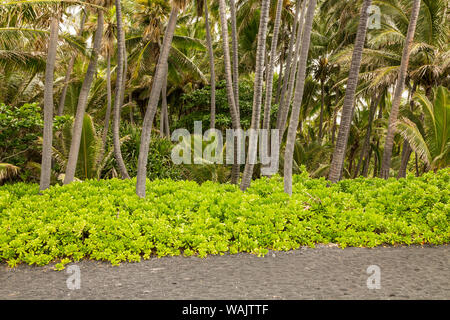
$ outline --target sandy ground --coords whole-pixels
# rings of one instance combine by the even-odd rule
[[[105,262],[85,261],[69,264],[77,266],[80,272],[80,289],[69,289],[67,283],[76,275],[67,273],[67,269],[63,271],[54,271],[51,265],[43,267],[36,267],[24,265],[11,269],[4,264],[0,264],[0,299],[55,299],[59,300],[110,299],[149,299],[154,300],[177,299],[199,299],[220,300],[242,299],[246,300],[305,299],[450,299],[450,246],[414,246],[363,248],[347,248],[343,250],[334,246],[319,246],[315,248],[303,248],[287,252],[271,252],[265,257],[243,254],[216,256],[209,256],[203,259],[196,257],[173,257],[155,258],[137,263],[124,263],[117,267]],[[367,283],[369,277],[375,278],[378,273],[368,272],[368,266],[379,266],[379,283],[381,288],[375,289],[377,282],[369,281],[370,289]]]

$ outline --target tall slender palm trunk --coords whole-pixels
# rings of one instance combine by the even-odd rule
[[[278,0],[275,19],[274,24],[273,35],[271,45],[271,50],[268,65],[266,72],[266,91],[263,122],[263,126],[262,126],[264,130],[269,130],[270,128],[271,113],[273,92],[273,81],[275,62],[276,54],[278,43],[278,39],[281,22],[281,16],[283,5],[283,0]],[[269,152],[271,144],[271,139],[267,139],[267,149]],[[282,65],[281,61],[279,65]]]
[[[106,150],[107,137],[109,129],[110,122],[111,116],[112,103],[111,76],[111,55],[109,49],[107,52],[107,65],[106,76],[107,98],[107,107],[105,115],[103,132],[102,133],[102,143],[100,153],[98,158],[97,160],[99,164],[102,160]]]
[[[261,11],[258,36],[256,59],[256,65],[254,91],[252,113],[251,129],[255,131],[250,134],[247,159],[240,187],[242,191],[245,191],[250,185],[253,173],[255,160],[258,147],[258,136],[257,132],[260,127],[261,110],[263,90],[266,47],[266,42],[268,25],[270,6],[270,0],[263,0],[261,6]]]
[[[226,88],[228,104],[229,104],[232,121],[232,126],[235,131],[241,129],[239,112],[237,109],[235,96],[233,88],[233,83],[231,62],[228,33],[228,28],[227,21],[225,0],[219,0],[219,12],[221,24],[221,28],[223,51],[224,66],[225,72]],[[234,155],[234,162],[231,175],[232,183],[235,184],[238,182],[240,171],[239,169],[240,167],[238,163],[238,155],[237,151],[238,147],[236,138],[233,145]]]
[[[356,178],[359,174],[363,163],[365,158],[368,156],[368,153],[370,145],[370,140],[372,132],[373,122],[378,105],[383,95],[381,92],[377,97],[373,96],[369,110],[369,115],[367,128],[365,138],[363,145],[361,149],[360,156],[355,172],[353,177]]]
[[[167,94],[167,84],[168,70],[168,66],[166,63],[165,71],[165,75],[161,92],[161,104],[160,125],[160,137],[170,137],[170,133],[168,121],[168,115]]]
[[[412,149],[408,141],[404,140],[402,151],[402,159],[397,178],[404,178],[406,177],[407,167],[408,164],[412,153]],[[412,97],[415,93],[417,89],[417,85],[415,82],[413,86],[409,91],[409,95],[408,99],[410,103],[410,108],[412,112],[414,109],[414,101]]]
[[[144,198],[146,194],[146,179],[148,156],[153,123],[165,75],[165,66],[167,62],[177,21],[179,9],[178,7],[174,6],[171,12],[165,34],[154,77],[151,91],[143,123],[138,161],[136,193],[139,197]]]
[[[286,129],[286,125],[291,103],[293,94],[294,94],[295,82],[298,67],[299,59],[300,47],[302,44],[302,36],[304,28],[304,19],[305,17],[307,0],[304,0],[302,5],[300,18],[298,23],[298,27],[295,46],[294,56],[291,62],[291,69],[290,73],[286,98],[285,98],[281,107],[281,112],[279,125],[278,129],[280,130],[279,137],[281,143],[284,133]]]
[[[69,85],[71,74],[72,73],[76,58],[77,54],[73,54],[70,59],[65,76],[63,89],[60,97],[57,114],[58,116],[62,116],[64,111],[65,103],[67,94],[67,90]],[[86,18],[86,14],[85,11],[82,15],[80,24],[80,28],[77,36],[81,36],[84,30],[84,26]]]
[[[324,99],[325,99],[324,81],[325,80],[321,79],[321,106],[319,118],[319,130],[318,139],[320,144],[322,144],[323,132],[323,120],[324,106],[325,102]]]
[[[113,136],[114,154],[117,165],[122,178],[123,179],[131,179],[127,171],[122,155],[120,147],[120,120],[121,110],[123,103],[125,91],[126,77],[126,73],[125,62],[126,58],[125,39],[123,27],[121,3],[120,0],[115,0],[116,8],[117,29],[118,37],[117,35],[118,52],[117,57],[118,61],[116,82],[114,106],[113,129]]]
[[[389,118],[389,124],[384,149],[381,168],[381,178],[388,179],[391,165],[392,152],[397,121],[403,90],[404,90],[406,77],[409,64],[409,59],[418,19],[420,8],[421,0],[414,0],[412,10],[411,16],[403,52],[402,59],[395,91],[393,99],[392,106]]]
[[[236,11],[236,5],[235,0],[230,0],[230,14],[231,26],[232,48],[233,53],[232,57],[233,63],[233,88],[235,99],[235,104],[237,113],[240,118],[240,113],[239,90],[239,61],[238,38],[237,28]]]
[[[204,0],[205,19],[206,37],[207,44],[209,56],[210,71],[210,75],[211,97],[210,95],[211,103],[210,128],[213,129],[215,128],[216,110],[216,95],[215,72],[215,64],[214,53],[212,43],[211,33],[209,21],[209,16],[207,0]]]
[[[230,14],[231,26],[232,48],[232,66],[232,72],[234,100],[236,112],[236,115],[240,123],[240,112],[239,89],[239,61],[238,38],[237,28],[236,11],[236,5],[235,0],[230,0]],[[231,179],[233,184],[237,184],[239,179],[240,173],[240,166],[237,161],[239,156],[236,148],[234,148],[234,156],[235,162],[232,167]],[[236,137],[235,142],[235,147],[238,142]]]
[[[282,85],[283,74],[284,58],[284,53],[283,47],[279,60],[279,69],[278,74],[277,89],[276,93],[275,102],[277,104],[279,104],[280,97],[281,93]]]
[[[282,119],[284,116],[284,102],[286,98],[286,92],[288,88],[288,85],[292,68],[293,55],[294,45],[296,44],[296,40],[298,35],[298,28],[297,26],[299,22],[299,16],[301,1],[297,1],[295,13],[294,22],[292,29],[292,33],[290,39],[288,47],[288,54],[286,60],[286,64],[285,71],[283,79],[283,83],[280,95],[280,99],[279,106],[277,114],[277,124],[276,128],[280,130],[282,125]],[[281,140],[283,135],[284,134],[280,134]],[[306,0],[303,0],[303,2],[307,3]],[[297,59],[297,56],[294,57]]]
[[[284,190],[287,194],[292,195],[292,177],[293,155],[299,119],[299,115],[303,97],[306,73],[306,68],[309,50],[312,27],[317,0],[309,0],[302,38],[302,45],[297,76],[297,82],[295,91],[293,107],[288,130],[288,133],[285,151],[284,170]]]
[[[40,183],[40,191],[44,190],[50,187],[51,175],[52,146],[53,130],[53,91],[54,73],[56,58],[58,38],[59,21],[57,17],[53,17],[50,26],[50,36],[48,44],[48,49],[45,74],[44,105],[44,119],[43,142]]]
[[[360,17],[352,59],[343,106],[338,136],[332,159],[329,175],[329,180],[334,183],[339,181],[342,175],[348,140],[351,123],[353,118],[355,102],[355,95],[358,82],[362,57],[368,25],[368,10],[373,0],[364,0],[361,11]]]
[[[73,129],[72,138],[64,181],[64,185],[70,183],[74,180],[80,145],[83,122],[85,111],[87,105],[89,92],[92,85],[94,75],[96,71],[97,63],[102,40],[104,19],[102,9],[98,9],[97,29],[94,36],[93,49],[91,57],[80,92],[78,102],[76,114]]]
[[[270,129],[270,113],[272,105],[273,87],[273,81],[275,62],[276,54],[278,43],[278,39],[281,22],[281,14],[283,6],[283,0],[278,0],[275,20],[274,23],[273,35],[271,45],[271,49],[268,68],[266,72],[266,91],[264,112],[263,125],[263,129]]]

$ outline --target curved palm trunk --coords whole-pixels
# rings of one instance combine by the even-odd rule
[[[230,52],[228,36],[228,28],[227,21],[225,0],[219,0],[219,12],[221,24],[222,41],[223,47],[224,63],[226,86],[227,95],[227,99],[229,104],[232,121],[232,125],[234,130],[240,129],[240,120],[239,113],[236,106],[235,95],[234,96],[232,74]],[[234,162],[232,170],[232,183],[236,184],[239,178],[240,168],[238,163],[237,144],[237,139],[235,139],[233,148],[234,152]]]
[[[300,46],[302,43],[302,36],[304,28],[304,19],[306,11],[306,5],[307,1],[304,0],[301,11],[296,39],[296,42],[293,62],[292,60],[291,72],[289,76],[287,95],[286,99],[285,99],[281,108],[280,127],[278,128],[280,131],[279,138],[281,143],[283,137],[286,129],[286,124],[294,90],[295,86],[295,82],[298,64],[299,62],[298,58],[300,51]]]
[[[292,66],[292,61],[294,46],[296,42],[298,31],[297,25],[299,21],[299,13],[300,9],[301,1],[297,1],[296,6],[294,22],[292,29],[292,35],[291,35],[288,47],[288,54],[286,60],[286,64],[285,71],[283,79],[283,83],[281,91],[280,96],[279,108],[277,114],[277,124],[276,128],[281,130],[281,120],[282,116],[285,97],[287,88],[288,88],[288,84],[290,77]],[[281,138],[284,135],[280,134]],[[307,0],[302,0],[305,2]]]
[[[87,105],[89,92],[91,87],[96,69],[103,33],[103,27],[104,19],[102,10],[98,10],[98,14],[97,29],[94,36],[93,50],[83,84],[80,91],[77,108],[73,129],[72,139],[69,154],[64,183],[65,184],[71,183],[74,179],[78,158],[83,122],[85,111]]]
[[[351,123],[353,118],[355,101],[355,95],[358,82],[363,50],[365,41],[368,24],[368,9],[372,2],[371,0],[364,0],[361,12],[352,59],[343,106],[340,125],[335,149],[332,158],[332,162],[330,167],[329,180],[334,183],[339,181],[341,179],[347,146]]]
[[[302,102],[304,90],[306,71],[306,67],[309,50],[312,27],[317,0],[309,0],[308,6],[302,39],[302,45],[299,63],[299,68],[297,76],[297,82],[295,91],[293,107],[288,130],[288,133],[285,151],[284,170],[284,190],[287,194],[292,195],[292,173],[293,157],[296,135],[298,126],[300,109]]]
[[[258,38],[256,58],[256,65],[255,78],[253,102],[251,128],[256,132],[260,127],[260,122],[263,88],[264,72],[266,48],[266,42],[269,16],[270,0],[263,0],[261,7],[261,11]],[[257,146],[258,148],[257,135],[250,135],[247,159],[240,188],[244,192],[250,185],[254,167],[254,158],[256,161]]]
[[[65,76],[63,89],[60,98],[57,114],[58,116],[62,116],[64,111],[65,104],[67,92],[68,87],[71,75],[77,55],[73,54],[69,62]],[[84,13],[83,13],[80,24],[80,28],[77,36],[81,36],[83,32],[86,18],[86,14]]]
[[[419,14],[421,0],[414,0],[413,6],[409,25],[401,62],[396,89],[394,95],[389,120],[389,124],[384,149],[381,168],[381,178],[388,179],[391,165],[391,160],[397,121],[402,95],[404,89],[405,83],[409,62],[410,53]]]
[[[167,62],[177,21],[179,9],[173,6],[170,16],[160,53],[155,73],[146,113],[144,118],[142,130],[138,161],[136,193],[139,197],[144,198],[146,194],[146,179],[148,156],[152,127],[157,108],[158,103],[165,75],[165,66]]]
[[[54,17],[53,16],[50,27],[50,37],[48,45],[48,50],[45,75],[44,104],[44,119],[43,142],[40,183],[40,191],[44,190],[50,187],[51,173],[52,148],[53,128],[53,89],[54,73],[57,49],[58,35],[59,23],[58,18]]]
[[[115,94],[113,125],[113,142],[115,159],[122,179],[131,179],[127,171],[122,155],[120,147],[120,121],[121,109],[123,104],[125,88],[126,70],[125,64],[126,56],[125,41],[122,18],[121,4],[120,0],[115,0],[116,8],[117,29],[118,37],[117,35],[118,55],[117,57],[118,61]]]
[[[210,71],[211,81],[210,79],[211,91],[211,103],[210,128],[213,129],[215,128],[216,106],[216,101],[215,94],[216,96],[215,74],[215,70],[214,51],[213,51],[211,35],[209,20],[209,16],[207,0],[204,0],[205,19],[206,37],[209,56]]]

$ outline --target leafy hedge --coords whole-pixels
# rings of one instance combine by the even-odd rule
[[[312,246],[319,243],[337,243],[340,247],[353,246],[373,247],[384,244],[444,244],[450,241],[450,206],[449,202],[450,168],[434,173],[428,173],[418,178],[410,176],[399,180],[364,179],[348,180],[327,187],[327,181],[323,179],[309,179],[306,173],[294,177],[293,195],[290,199],[283,191],[282,177],[254,181],[250,189],[243,194],[237,186],[207,182],[201,185],[191,181],[155,180],[147,184],[148,192],[145,201],[135,196],[134,181],[109,180],[77,182],[66,186],[55,186],[38,196],[38,186],[22,183],[0,187],[0,261],[14,266],[20,263],[43,265],[62,259],[55,267],[62,270],[66,263],[84,258],[109,261],[115,264],[125,261],[139,261],[155,254],[159,257],[169,255],[199,255],[245,252],[263,255],[270,249],[289,250],[304,245]]]

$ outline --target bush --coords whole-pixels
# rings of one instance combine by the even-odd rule
[[[42,135],[43,121],[40,113],[40,109],[38,103],[30,104],[26,104],[17,108],[5,105],[0,103],[0,162],[8,162],[24,170],[20,170],[20,178],[25,181],[34,181],[32,172],[25,167],[31,161],[40,161],[40,149],[36,141]]]
[[[52,187],[39,196],[37,185],[24,184],[0,186],[0,261],[8,263],[11,267],[23,262],[28,264],[45,265],[57,259],[64,259],[57,266],[60,270],[65,263],[82,259],[106,260],[116,264],[125,261],[139,261],[154,255],[199,255],[245,252],[263,255],[270,250],[291,250],[303,245],[314,247],[318,243],[337,243],[340,247],[353,246],[372,247],[387,244],[444,244],[450,241],[450,209],[449,202],[450,168],[435,173],[428,173],[418,178],[410,176],[399,180],[364,179],[348,180],[329,186],[325,179],[310,179],[306,172],[294,177],[293,194],[291,198],[283,192],[282,177],[257,179],[245,194],[235,185],[206,182],[200,185],[192,181],[155,180],[147,183],[147,198],[139,199],[135,194],[135,179],[126,181],[115,179],[97,181],[93,180]]]

